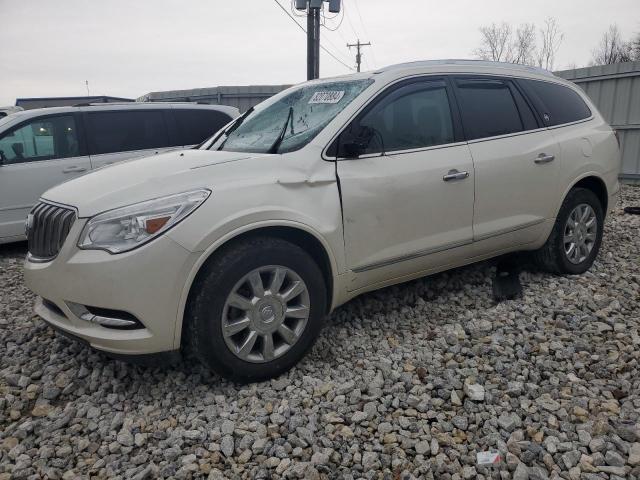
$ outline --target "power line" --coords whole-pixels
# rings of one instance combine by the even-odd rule
[[[320,48],[329,55],[335,60],[344,66],[354,72],[354,69],[334,55],[334,54],[321,44],[320,43]],[[307,30],[295,20],[295,18],[282,6],[278,0],[273,0],[301,30],[306,34]]]

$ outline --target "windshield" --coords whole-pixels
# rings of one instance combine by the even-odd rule
[[[218,134],[212,144],[205,144],[202,148],[255,153],[284,153],[300,149],[310,142],[325,126],[368,86],[374,81],[369,79],[345,81],[333,81],[321,83],[307,84],[291,89],[284,95],[273,101],[267,101],[242,117],[225,132]]]

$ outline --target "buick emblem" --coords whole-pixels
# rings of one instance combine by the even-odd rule
[[[33,226],[33,214],[29,213],[25,223],[25,234],[28,238],[29,234],[29,233]]]

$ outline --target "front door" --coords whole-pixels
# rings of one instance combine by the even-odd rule
[[[38,117],[18,125],[0,136],[0,239],[5,240],[23,238],[25,221],[30,210],[46,190],[60,183],[81,175],[90,170],[90,160],[84,153],[78,133],[76,118],[73,114]]]
[[[415,79],[390,88],[374,101],[341,135],[339,141],[344,146],[355,132],[370,132],[359,158],[340,159],[350,154],[345,150],[338,150],[337,170],[342,193],[346,259],[347,265],[355,273],[350,290],[428,270],[448,263],[457,248],[471,243],[474,193],[474,169],[468,147],[461,139],[458,121],[450,104],[450,91],[444,79]]]

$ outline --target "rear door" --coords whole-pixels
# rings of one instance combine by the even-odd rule
[[[90,170],[90,163],[80,130],[81,126],[79,114],[70,114],[48,115],[27,120],[0,134],[0,239],[19,238],[24,236],[24,226],[28,213],[41,195],[53,186],[81,175]]]
[[[528,101],[512,80],[503,77],[461,76],[453,79],[465,133],[473,159],[475,171],[474,238],[476,242],[522,230],[518,241],[525,243],[536,239],[527,237],[527,231],[535,232],[533,228],[553,216],[558,193],[560,160],[558,146],[552,135],[544,127]],[[486,250],[502,248],[507,244],[490,243],[480,244],[480,250],[486,244]],[[514,240],[510,237],[506,243]]]
[[[170,147],[168,132],[164,111],[160,109],[139,110],[135,109],[108,110],[97,109],[93,110],[87,110],[84,114],[87,136],[87,141],[92,168],[97,168],[124,160],[156,154]]]
[[[445,80],[426,77],[405,82],[389,88],[364,110],[340,136],[336,142],[343,145],[354,132],[368,131],[374,133],[360,158],[341,159],[344,155],[338,154],[337,170],[342,195],[347,266],[356,273],[350,289],[354,290],[372,284],[427,270],[447,263],[457,248],[472,243],[473,190],[474,169],[467,145],[463,142],[456,110],[451,108],[451,91]]]

